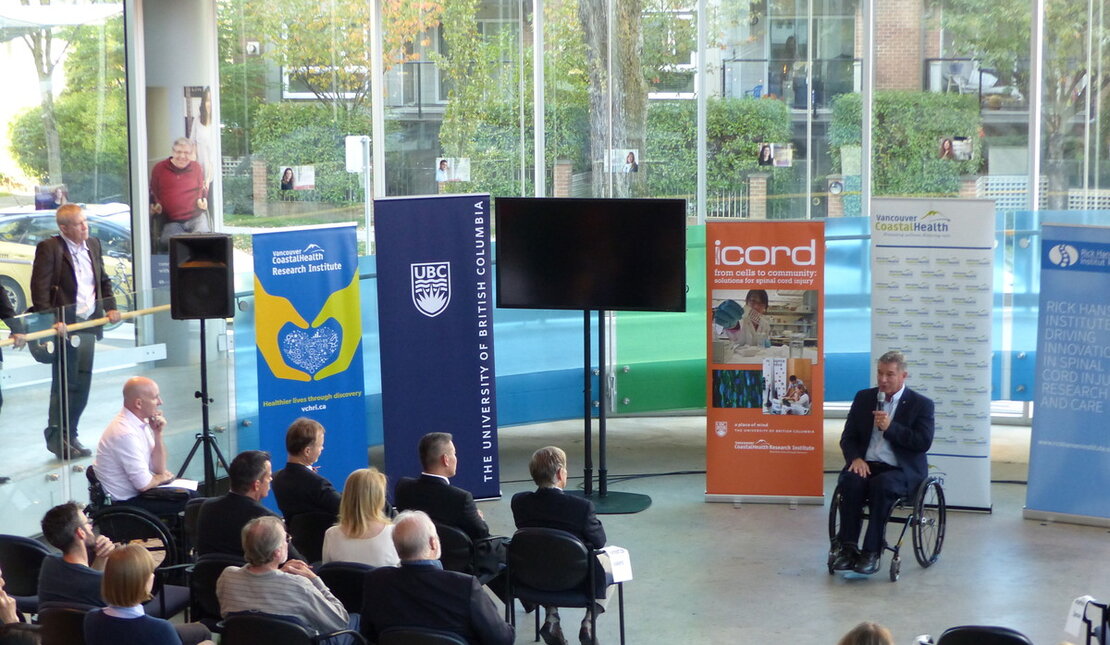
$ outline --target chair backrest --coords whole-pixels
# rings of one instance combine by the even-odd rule
[[[0,564],[6,584],[7,594],[14,596],[37,596],[39,572],[44,558],[52,553],[49,547],[42,543],[22,536],[0,535]]]
[[[221,645],[311,645],[314,641],[312,632],[295,618],[275,615],[257,611],[246,611],[229,614],[222,623]]]
[[[967,625],[949,628],[943,632],[937,641],[935,645],[1032,645],[1032,641],[1022,633],[1006,627],[990,626]]]
[[[197,497],[189,500],[184,507],[183,518],[184,537],[186,542],[185,551],[191,558],[196,548],[198,534],[197,527],[201,506],[209,498],[203,497]]]
[[[95,513],[92,518],[94,527],[114,542],[127,544],[136,541],[141,541],[154,558],[157,568],[177,565],[179,554],[176,543],[166,525],[156,516],[142,508],[125,505],[115,505],[106,507]]]
[[[45,606],[40,608],[38,618],[41,629],[39,633],[42,645],[84,645],[84,620],[88,610],[74,607],[54,606]]]
[[[441,553],[440,560],[443,567],[447,570],[471,574],[476,573],[473,562],[475,546],[469,536],[459,528],[445,524],[435,523],[441,547]]]
[[[330,513],[317,511],[299,514],[287,520],[287,527],[293,543],[297,550],[311,563],[319,562],[322,558],[322,550],[325,531],[336,523],[336,516]]]
[[[101,483],[95,473],[93,464],[86,467],[85,472],[88,483],[88,491],[90,502],[86,510],[91,514],[109,505],[112,501],[104,490]]]
[[[468,641],[455,633],[418,627],[395,626],[383,630],[378,636],[377,645],[466,645]]]
[[[216,594],[216,584],[223,571],[229,566],[241,566],[245,564],[244,559],[231,555],[214,553],[200,556],[193,566],[189,581],[192,602],[191,607],[193,620],[200,620],[206,622],[219,620],[221,613],[218,598]]]
[[[341,601],[348,612],[357,613],[361,611],[365,573],[376,568],[368,564],[352,562],[333,561],[322,565],[315,571],[335,597]]]
[[[523,528],[515,532],[507,548],[508,567],[513,580],[532,588],[550,592],[565,591],[580,587],[590,574],[593,559],[589,550],[576,536],[561,530],[546,528]]]

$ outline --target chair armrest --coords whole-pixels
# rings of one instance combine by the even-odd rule
[[[363,645],[367,645],[367,641],[363,635],[357,631],[349,629],[344,629],[331,632],[319,634],[313,637],[312,640],[315,643],[319,643],[331,638],[341,635],[348,634],[353,636],[356,643],[360,643]]]

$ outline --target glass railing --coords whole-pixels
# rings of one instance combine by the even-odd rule
[[[199,450],[182,470],[202,425],[200,330],[205,325],[209,427],[219,450],[230,458],[234,453],[234,432],[228,432],[232,399],[229,352],[233,339],[225,320],[174,320],[171,314],[167,289],[135,293],[116,291],[117,304],[128,300],[132,306],[118,323],[94,316],[84,321],[70,309],[19,316],[10,326],[26,332],[27,346],[20,349],[4,346],[2,380],[4,404],[0,420],[6,447],[0,454],[0,475],[11,479],[0,487],[5,519],[4,534],[37,535],[42,515],[52,506],[71,500],[89,502],[86,469],[94,463],[97,445],[104,430],[123,406],[122,387],[132,376],[147,376],[159,384],[167,425],[164,435],[168,453],[168,469],[185,478],[204,479],[203,451]],[[69,320],[63,332],[54,329],[54,320]],[[84,457],[78,444],[92,454]],[[218,467],[217,476],[227,475]]]

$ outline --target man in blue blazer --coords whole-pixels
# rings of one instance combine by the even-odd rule
[[[847,465],[838,478],[843,497],[840,506],[839,553],[833,564],[834,570],[851,570],[867,576],[878,571],[884,542],[885,520],[897,498],[907,496],[927,475],[928,465],[926,455],[934,436],[934,401],[904,386],[907,375],[905,357],[900,351],[888,351],[877,362],[877,387],[859,391],[855,397],[846,420],[840,444]],[[871,519],[860,551],[857,546],[862,524],[862,507],[868,505]]]

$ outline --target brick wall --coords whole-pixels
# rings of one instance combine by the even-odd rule
[[[920,90],[922,86],[922,62],[924,57],[922,27],[923,0],[884,0],[876,5],[875,63],[876,89]]]

